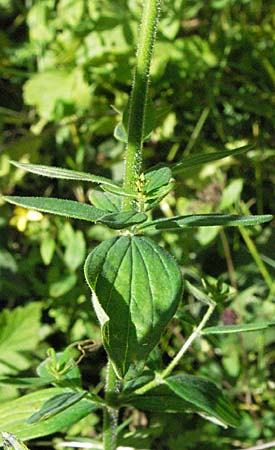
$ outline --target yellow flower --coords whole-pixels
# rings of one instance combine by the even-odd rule
[[[14,214],[12,218],[10,220],[10,224],[18,229],[18,231],[23,232],[27,229],[28,222],[41,221],[43,218],[43,214],[37,211],[30,209],[30,210],[17,206],[14,210]]]

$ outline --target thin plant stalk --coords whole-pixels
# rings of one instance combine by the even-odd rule
[[[140,173],[142,161],[142,152],[146,113],[148,98],[150,68],[153,50],[156,36],[157,26],[160,9],[160,0],[145,0],[143,4],[143,9],[141,22],[140,26],[135,69],[129,107],[128,136],[128,140],[126,148],[125,160],[124,187],[128,192],[135,194],[137,190],[136,186]],[[132,198],[124,198],[124,210],[131,209],[132,205]]]
[[[162,383],[165,378],[170,375],[179,362],[187,351],[193,342],[200,334],[200,333],[210,318],[214,311],[217,304],[213,302],[209,306],[199,325],[194,330],[187,340],[185,342],[180,350],[167,367],[159,374],[157,374],[156,378],[135,391],[136,394],[142,394],[155,387]]]
[[[259,254],[256,246],[250,237],[248,231],[243,227],[239,227],[240,232],[242,236],[249,251],[258,267],[270,291],[270,296],[274,295],[275,289],[274,283],[272,278],[264,263],[261,258]]]

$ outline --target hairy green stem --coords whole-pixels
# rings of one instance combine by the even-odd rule
[[[116,450],[117,446],[117,432],[118,418],[119,410],[105,405],[103,415],[103,446],[104,450]],[[107,403],[112,404],[115,396],[117,396],[119,389],[119,382],[116,377],[112,364],[108,361],[106,378],[105,395],[105,399]]]
[[[162,383],[165,378],[170,375],[170,374],[179,362],[183,356],[189,348],[193,342],[199,335],[202,330],[210,318],[213,313],[217,303],[212,302],[209,306],[199,325],[195,328],[193,332],[185,342],[180,350],[163,372],[157,374],[156,378],[135,391],[136,394],[142,394],[155,387]]]
[[[142,152],[145,122],[148,95],[150,67],[156,33],[158,18],[160,10],[160,0],[144,0],[140,27],[136,59],[136,64],[129,107],[128,136],[125,159],[124,186],[125,190],[132,194],[137,193],[136,183],[140,174],[142,159]],[[104,409],[103,424],[103,446],[104,450],[116,450],[117,446],[117,430],[118,416],[119,410],[107,405]],[[107,368],[105,399],[108,405],[112,405],[119,391],[118,384],[114,370],[109,361]],[[132,197],[125,197],[123,205],[124,210],[128,210],[132,208]]]
[[[160,0],[144,0],[141,22],[139,31],[139,35],[136,59],[136,64],[129,107],[128,136],[125,158],[124,187],[130,193],[136,193],[136,183],[140,173],[142,160],[143,137],[148,97],[150,67],[154,44],[156,36],[157,25],[160,9]],[[124,210],[132,209],[132,199],[127,197],[124,200]]]

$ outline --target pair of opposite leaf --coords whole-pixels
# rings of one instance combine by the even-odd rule
[[[182,277],[179,267],[171,255],[149,238],[135,233],[147,229],[174,229],[179,230],[187,226],[213,226],[220,225],[231,226],[259,224],[271,220],[272,215],[252,216],[242,216],[223,214],[209,214],[182,216],[147,221],[148,217],[144,212],[121,210],[121,197],[133,195],[106,178],[65,169],[30,164],[12,163],[17,167],[33,173],[49,177],[80,181],[86,181],[99,184],[103,191],[90,197],[95,206],[80,203],[75,201],[52,198],[30,197],[6,197],[8,202],[21,206],[41,211],[104,224],[114,229],[130,228],[131,232],[127,235],[116,236],[103,242],[91,252],[85,263],[85,277],[92,291],[93,304],[101,326],[104,346],[119,378],[132,378],[142,371],[150,352],[158,342],[164,329],[176,311],[182,294]],[[165,167],[148,171],[140,184],[140,192],[145,209],[150,209],[171,190],[171,170]],[[189,166],[199,165],[218,158],[216,154],[189,158]],[[219,152],[221,157],[228,156],[228,152]],[[241,154],[242,148],[234,151]],[[179,163],[174,167],[179,170]]]

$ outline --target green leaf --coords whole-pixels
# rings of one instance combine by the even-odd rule
[[[143,190],[145,194],[149,194],[168,184],[170,180],[172,175],[171,170],[167,167],[163,167],[161,168],[152,170],[144,174],[146,183],[145,183]]]
[[[189,281],[185,280],[184,284],[188,291],[198,300],[203,303],[208,305],[213,304],[213,300],[204,292],[196,287],[197,286],[192,285]]]
[[[82,181],[89,182],[97,184],[108,185],[114,187],[118,192],[121,188],[122,193],[124,192],[123,189],[118,186],[113,182],[107,178],[90,174],[85,172],[82,172],[56,167],[42,165],[38,165],[26,163],[22,163],[14,161],[9,161],[16,167],[29,172],[39,175],[47,177],[67,180]]]
[[[93,304],[102,328],[103,343],[116,371],[119,378],[131,378],[141,371],[150,352],[158,342],[165,327],[176,311],[182,292],[182,277],[179,268],[174,260],[169,254],[150,239],[142,236],[121,236],[109,239],[100,244],[88,257],[85,264],[85,273],[86,279],[92,291]]]
[[[122,403],[126,405],[130,405],[135,407],[138,409],[157,413],[168,412],[193,412],[197,409],[191,404],[187,402],[174,393],[169,387],[165,385],[161,385],[153,389],[142,395],[134,394],[122,398]]]
[[[4,309],[0,315],[0,375],[16,374],[18,371],[27,369],[31,364],[27,354],[27,352],[34,351],[39,341],[39,334],[41,310],[42,304],[37,302],[38,303],[31,303],[24,307],[18,307],[12,310],[8,309]]]
[[[122,122],[119,122],[116,126],[114,130],[114,137],[119,141],[127,144],[128,136],[127,132]]]
[[[47,237],[43,239],[40,245],[40,253],[43,261],[45,265],[49,265],[51,262],[54,254],[55,248],[55,241],[52,237],[48,236]]]
[[[101,184],[101,188],[105,191],[109,192],[115,195],[120,196],[127,197],[136,198],[136,194],[130,193],[121,188],[117,186],[113,186],[105,184]]]
[[[0,384],[7,385],[11,385],[16,387],[25,388],[29,388],[31,389],[44,386],[48,384],[49,384],[49,380],[36,377],[26,377],[22,378],[18,377],[11,377],[9,378],[0,378]]]
[[[30,450],[24,444],[13,435],[9,433],[5,432],[1,432],[2,436],[4,450]]]
[[[9,433],[15,433],[17,437],[23,440],[27,440],[49,435],[68,427],[77,422],[82,418],[88,415],[98,407],[96,403],[83,399],[76,404],[72,405],[65,410],[60,412],[44,421],[28,425],[27,420],[31,415],[40,410],[44,403],[53,397],[63,393],[65,389],[59,388],[49,388],[31,393],[14,400],[6,402],[0,405],[0,430],[4,430]]]
[[[201,333],[202,334],[207,334],[205,335],[214,334],[225,334],[232,333],[247,332],[252,331],[263,330],[275,325],[275,322],[262,322],[264,323],[259,322],[259,323],[240,324],[234,325],[218,326],[208,327],[203,329]]]
[[[70,200],[66,200],[54,198],[34,197],[28,197],[6,196],[5,200],[13,204],[28,208],[34,209],[42,212],[55,214],[67,217],[94,222],[100,222],[112,228],[117,229],[126,228],[138,223],[142,223],[147,219],[147,215],[143,213],[138,213],[135,211],[126,211],[119,213],[106,214],[106,211],[100,210],[96,207]]]
[[[103,217],[106,213],[90,205],[77,202],[78,201],[67,200],[55,198],[39,197],[28,197],[6,196],[5,200],[13,204],[28,208],[34,209],[42,212],[49,213],[72,218],[94,222],[98,221],[99,218]]]
[[[265,215],[256,215],[246,216],[227,214],[199,214],[195,215],[177,216],[174,217],[157,219],[140,226],[139,229],[145,229],[165,230],[169,229],[176,230],[187,227],[216,226],[249,226],[256,225],[270,221],[273,219],[273,216],[269,214]]]
[[[189,375],[176,375],[168,378],[164,381],[167,385],[174,393],[187,402],[191,403],[193,405],[200,411],[208,417],[213,417],[224,425],[239,426],[239,416],[235,411],[231,404],[213,382],[209,381],[209,380]]]
[[[81,376],[80,372],[79,367],[75,365],[75,360],[71,356],[68,348],[64,350],[66,351],[54,353],[54,357],[52,354],[39,364],[36,370],[38,376],[43,380],[45,380],[49,383],[66,380],[64,381],[73,382],[74,386],[81,387]]]
[[[192,156],[185,157],[182,162],[180,162],[172,166],[172,170],[173,174],[177,174],[189,168],[198,166],[222,159],[229,156],[236,156],[249,151],[255,147],[255,144],[250,144],[233,150],[226,150],[218,152],[205,154],[200,154]]]
[[[96,207],[102,210],[110,212],[119,212],[121,208],[121,200],[118,196],[108,192],[104,192],[100,190],[94,189],[89,193],[89,199],[92,204]]]
[[[148,98],[146,108],[145,116],[145,120],[143,132],[143,139],[144,141],[149,138],[151,133],[155,127],[156,115],[154,104],[150,97]],[[114,133],[114,137],[118,140],[124,143],[128,143],[128,134],[127,129],[128,131],[129,109],[129,102],[122,115],[122,121],[118,123],[115,129]]]
[[[63,104],[69,106],[71,115],[74,112],[75,108],[82,110],[88,109],[91,98],[91,90],[84,78],[82,68],[78,67],[73,70],[67,70],[69,71],[58,69],[45,71],[32,75],[24,85],[24,100],[26,104],[36,106],[39,114],[46,120],[55,120],[58,116],[58,106]]]
[[[147,220],[147,215],[143,213],[138,213],[134,211],[121,211],[123,212],[114,213],[106,215],[98,221],[114,229],[120,229],[129,227],[135,224],[141,223]]]
[[[82,231],[78,230],[77,231],[73,231],[71,239],[67,243],[65,252],[64,256],[64,260],[68,268],[74,271],[82,264],[85,258],[86,254],[86,244],[84,236]]]
[[[72,391],[73,392],[64,392],[55,396],[54,396],[45,402],[39,411],[34,413],[28,418],[27,423],[31,424],[35,423],[39,421],[43,421],[51,417],[73,405],[79,402],[83,398],[87,395],[87,391],[80,392],[76,393]]]
[[[146,211],[147,211],[153,208],[158,205],[163,198],[167,196],[170,191],[175,188],[175,183],[171,182],[167,185],[163,186],[147,195],[146,196]]]
[[[51,297],[56,298],[60,297],[70,291],[75,285],[77,281],[77,275],[74,273],[70,273],[62,277],[57,281],[49,285],[49,293]]]

